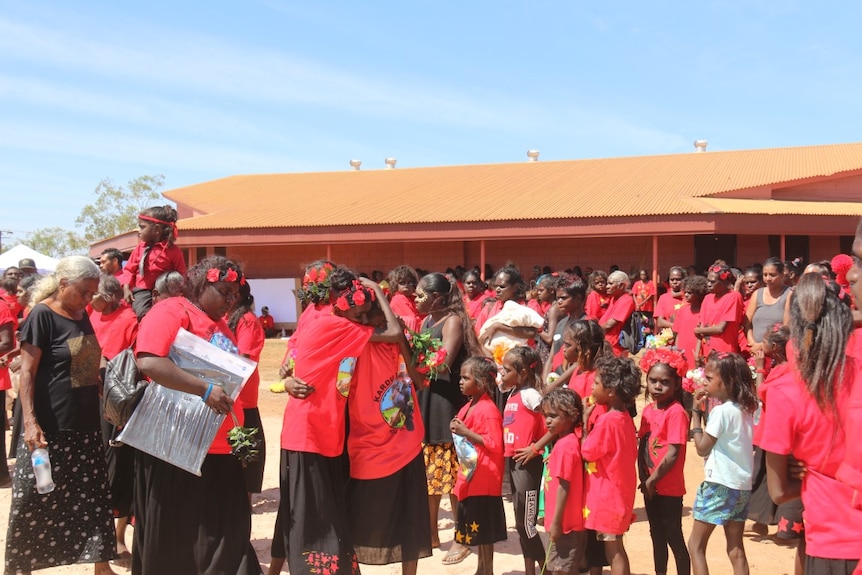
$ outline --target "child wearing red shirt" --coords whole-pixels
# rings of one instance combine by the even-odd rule
[[[598,364],[592,394],[595,404],[607,406],[608,412],[600,417],[591,431],[585,431],[582,452],[587,470],[585,515],[587,528],[596,530],[598,540],[604,542],[605,553],[613,575],[622,575],[630,572],[629,561],[623,543],[622,536],[628,529],[632,521],[636,486],[637,439],[634,424],[626,408],[635,400],[640,388],[641,372],[630,358],[603,358]]]
[[[177,234],[176,222],[178,218],[177,212],[172,206],[155,206],[143,210],[138,216],[139,237],[140,241],[130,256],[119,279],[127,290],[126,296],[132,303],[133,308],[139,320],[152,308],[152,292],[157,278],[164,272],[176,271],[185,276],[187,271],[185,260],[181,250],[173,244]]]
[[[655,573],[667,573],[668,545],[673,552],[678,575],[687,575],[690,571],[690,558],[682,532],[681,520],[685,484],[683,472],[689,424],[689,420],[682,402],[682,378],[687,370],[687,364],[681,352],[671,348],[649,349],[641,359],[640,368],[647,373],[647,396],[654,402],[644,406],[638,436],[640,440],[638,463],[641,486],[652,539]]]
[[[543,436],[545,428],[542,415],[538,410],[542,398],[537,388],[540,380],[541,360],[537,351],[527,346],[517,346],[507,352],[502,361],[501,391],[508,393],[514,389],[506,401],[503,420],[504,454],[512,487],[516,527],[525,564],[525,575],[536,575],[536,561],[541,566],[545,559],[545,549],[536,527],[539,491],[541,486],[542,468],[542,458],[536,458],[522,464],[513,460],[517,449],[525,448]]]
[[[461,409],[450,425],[460,463],[460,468],[454,490],[459,502],[457,513],[455,539],[459,543],[470,546],[478,546],[478,560],[477,575],[493,575],[493,558],[494,542],[506,541],[506,524],[502,501],[503,457],[502,416],[488,392],[495,385],[497,370],[495,363],[489,358],[474,356],[466,360],[462,365],[460,375],[461,392],[471,400]]]
[[[545,417],[548,433],[559,437],[551,452],[548,467],[548,479],[545,491],[546,526],[551,541],[546,564],[548,570],[555,574],[576,575],[586,550],[587,536],[584,520],[584,470],[579,436],[573,432],[581,426],[583,408],[580,398],[571,389],[559,388],[548,393],[542,400],[541,407]]]

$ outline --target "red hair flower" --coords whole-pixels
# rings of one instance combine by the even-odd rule
[[[220,278],[220,271],[216,268],[210,268],[206,274],[206,278],[208,282],[213,283],[218,282]]]
[[[226,272],[224,276],[224,281],[230,282],[234,282],[238,279],[238,275],[236,271],[233,269],[229,268]]]
[[[353,295],[352,299],[355,306],[361,306],[365,304],[366,300],[366,296],[363,290],[359,288]]]
[[[318,279],[318,270],[315,268],[311,268],[306,274],[305,281],[302,283],[307,283],[316,282]]]
[[[685,377],[688,368],[684,355],[682,351],[674,348],[664,347],[649,349],[643,356],[640,361],[640,367],[646,374],[656,364],[661,363],[669,366],[681,377]]]
[[[342,311],[347,311],[350,306],[348,301],[346,297],[342,295],[337,298],[334,305],[338,309]]]
[[[721,280],[726,281],[730,276],[730,269],[724,267],[719,265],[713,265],[708,271],[715,273]]]

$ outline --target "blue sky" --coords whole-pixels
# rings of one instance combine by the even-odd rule
[[[693,152],[692,141],[707,138],[710,151],[862,141],[862,116],[858,109],[862,80],[862,7],[858,3],[785,1],[715,2],[453,2],[294,2],[271,0],[188,2],[78,2],[5,0],[0,15],[0,230],[14,231],[13,242],[33,229],[50,226],[74,227],[74,220],[103,177],[121,184],[143,174],[163,174],[169,189],[235,174],[347,170],[350,158],[362,159],[362,169],[381,169],[385,157],[395,157],[401,167],[526,161],[526,149],[539,148],[543,160]]]

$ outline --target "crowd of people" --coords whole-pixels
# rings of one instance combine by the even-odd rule
[[[636,491],[643,493],[656,573],[666,573],[671,553],[678,574],[707,574],[706,547],[717,525],[725,531],[730,571],[749,572],[743,534],[747,519],[764,535],[774,525],[777,538],[797,542],[796,573],[858,573],[862,568],[862,454],[851,439],[862,422],[862,313],[862,221],[850,253],[807,266],[772,258],[742,271],[719,259],[704,270],[673,266],[662,283],[647,270],[534,269],[529,279],[512,263],[493,271],[450,269],[444,273],[397,266],[385,278],[322,259],[307,265],[297,295],[304,306],[278,372],[289,395],[279,436],[279,507],[272,539],[270,573],[316,574],[358,573],[360,564],[397,564],[409,575],[442,543],[437,526],[441,501],[447,495],[455,518],[454,539],[441,560],[447,566],[476,555],[478,575],[493,574],[494,544],[507,538],[504,501],[511,500],[525,573],[631,573],[624,537],[632,524]],[[255,315],[254,297],[239,263],[213,255],[186,269],[176,238],[176,211],[160,205],[139,214],[139,243],[124,266],[121,253],[107,249],[96,262],[80,255],[62,259],[54,273],[40,279],[28,261],[4,271],[0,307],[0,394],[18,379],[11,440],[14,469],[0,461],[0,486],[13,489],[4,568],[11,574],[71,563],[94,563],[95,574],[112,574],[111,560],[130,565],[134,574],[263,573],[251,540],[251,494],[261,492],[265,458],[242,462],[232,451],[227,434],[234,427],[257,428],[263,454],[266,440],[257,405],[260,380],[257,369],[237,397],[177,367],[168,354],[181,327],[222,349],[257,361],[274,326],[270,314]],[[100,394],[106,363],[131,346],[140,371],[155,384],[196,396],[223,420],[197,476],[117,441],[118,430],[103,418]],[[48,448],[55,487],[48,493],[38,492],[30,452]],[[704,460],[704,480],[694,495],[685,493],[684,463],[689,444]],[[687,495],[695,518],[691,533],[683,534],[682,513]],[[126,529],[133,522],[133,543],[127,547]]]

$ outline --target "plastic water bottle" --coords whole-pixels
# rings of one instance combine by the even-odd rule
[[[52,492],[55,488],[55,484],[52,478],[51,467],[48,451],[43,448],[37,448],[30,454],[36,481],[36,489],[39,494],[46,494]]]

